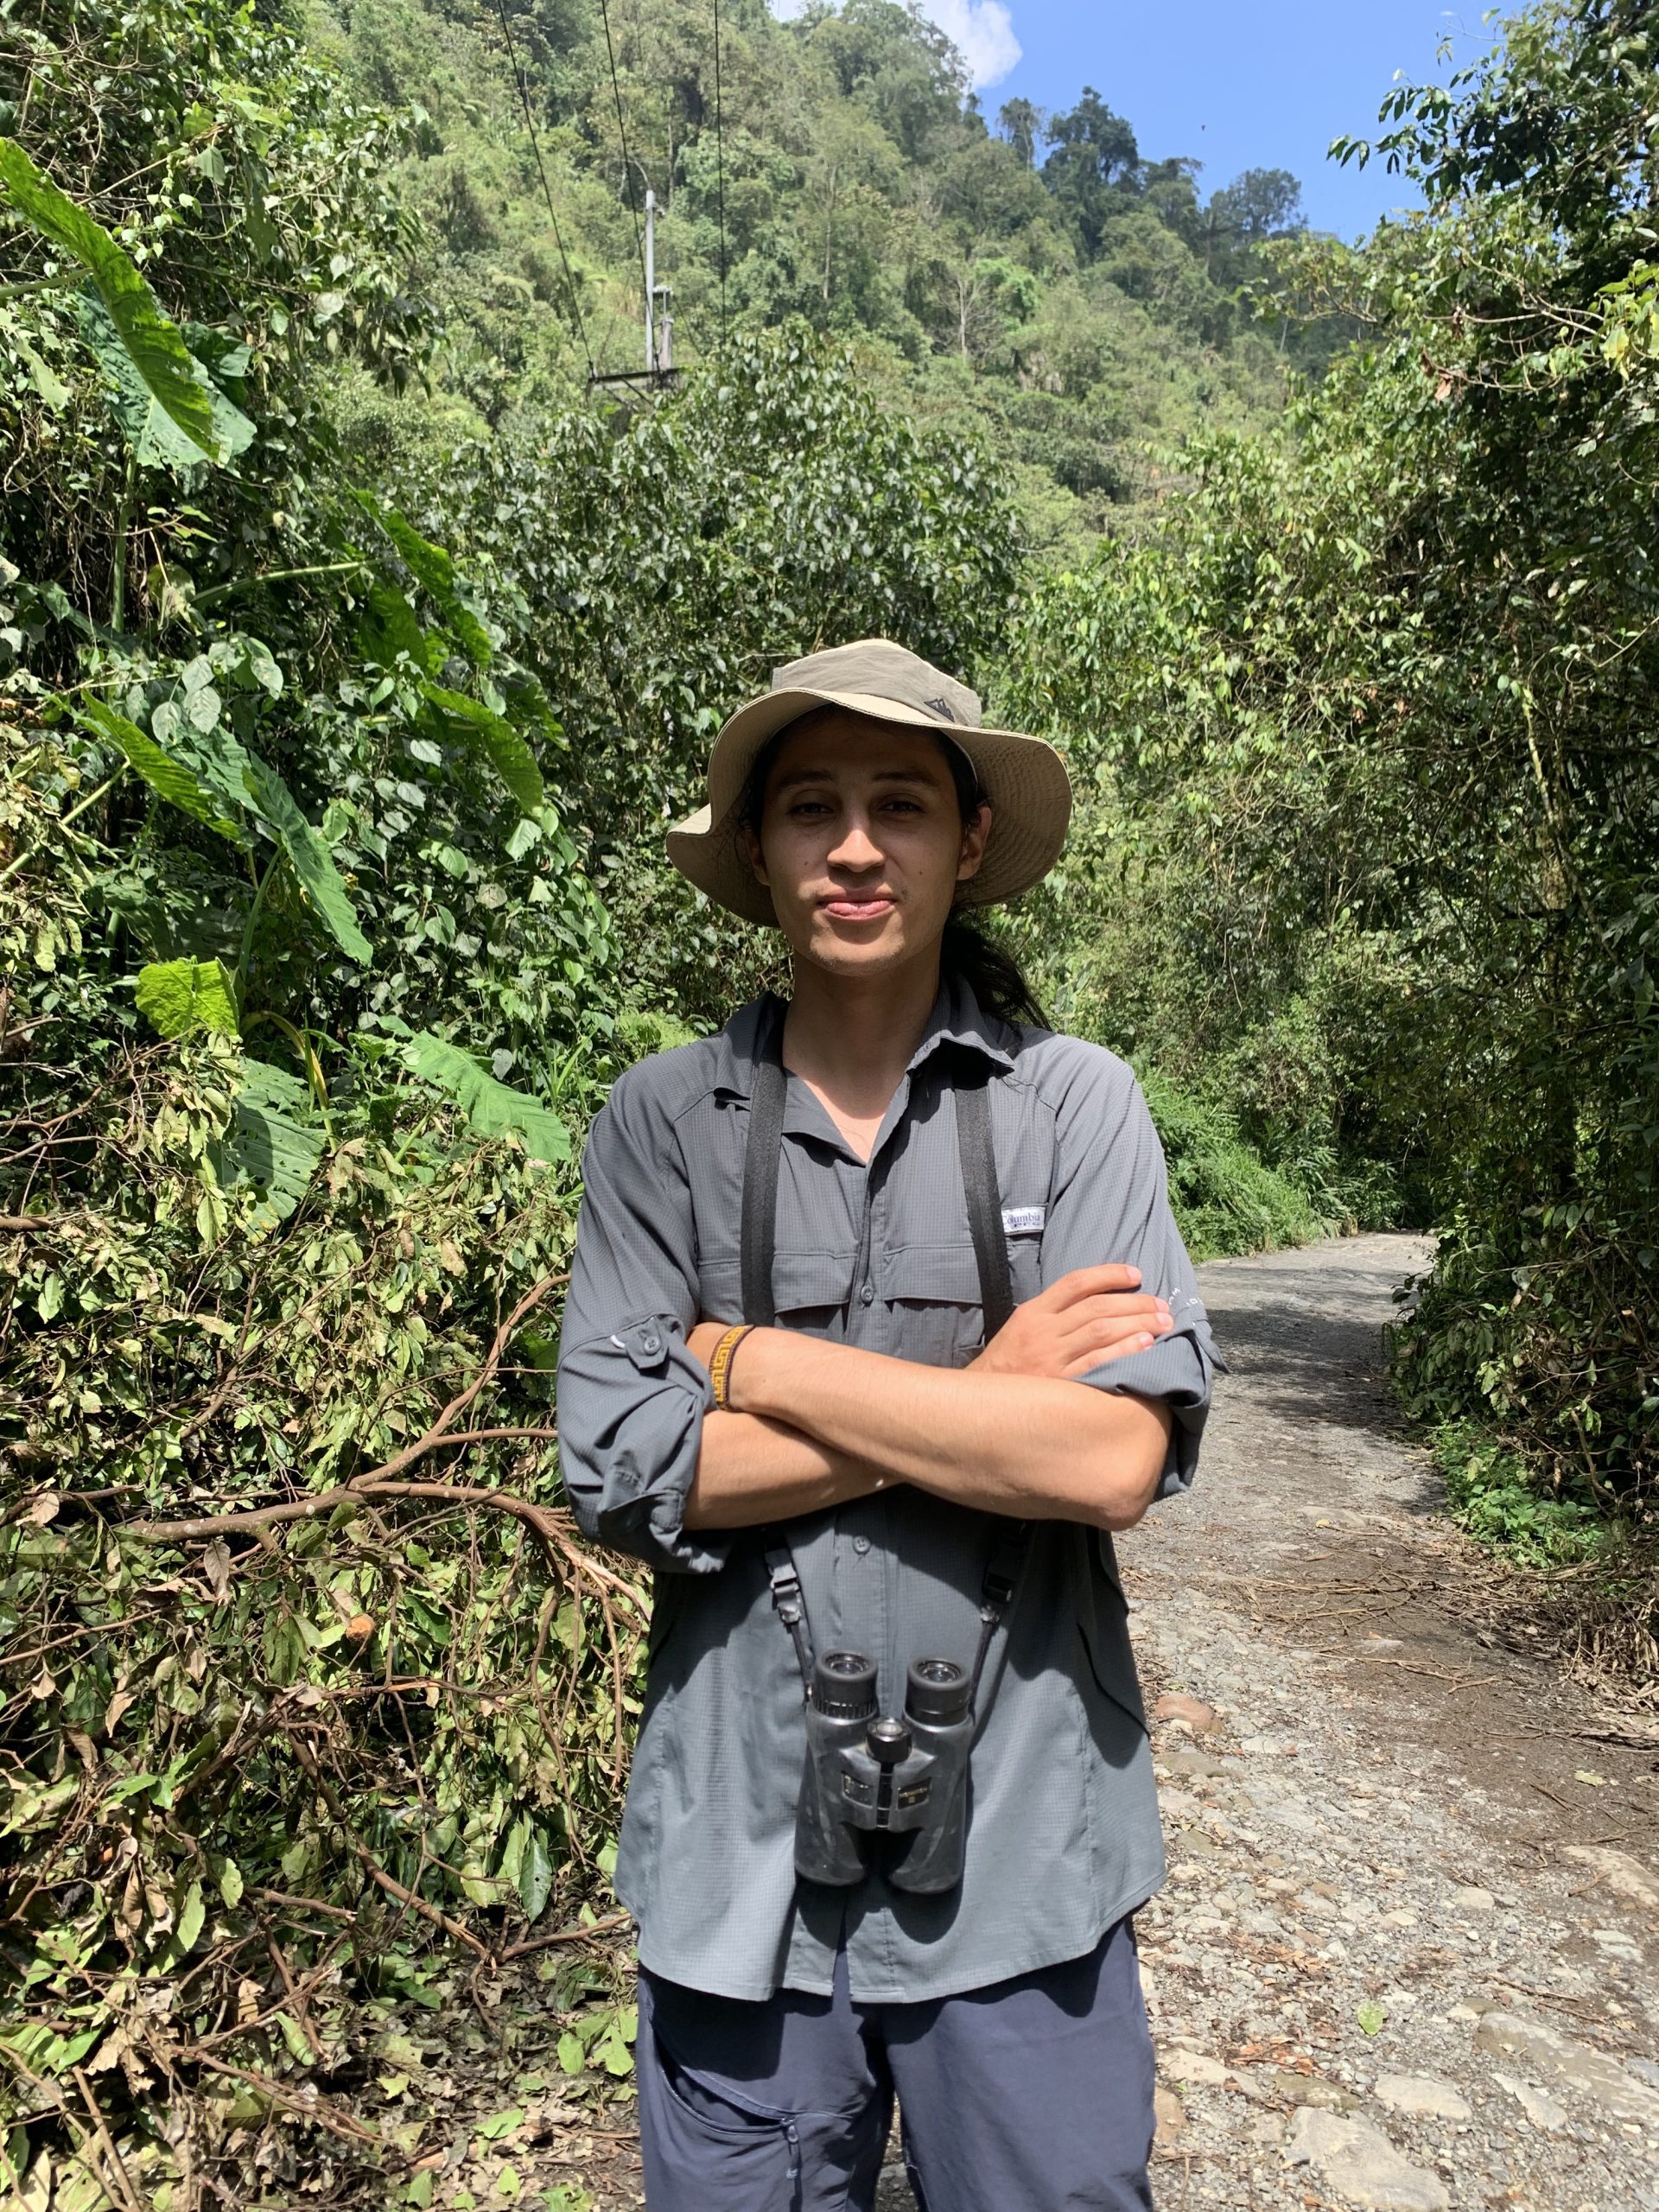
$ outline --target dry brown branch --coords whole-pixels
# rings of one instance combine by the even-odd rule
[[[441,1484],[405,1484],[382,1480],[383,1470],[377,1468],[309,1497],[267,1507],[194,1518],[167,1521],[132,1520],[114,1523],[117,1532],[153,1543],[182,1542],[227,1534],[250,1533],[298,1521],[314,1520],[336,1510],[339,1506],[373,1496],[425,1497],[449,1502],[491,1504],[523,1520],[538,1534],[544,1534],[537,1523],[551,1517],[550,1511],[512,1495],[485,1488]],[[429,1440],[388,1465],[403,1465],[418,1451],[510,1439],[556,1441],[554,1428],[509,1427],[463,1432]]]
[[[506,1345],[524,1316],[537,1306],[550,1290],[569,1281],[567,1273],[544,1275],[518,1303],[498,1329],[482,1367],[471,1384],[445,1407],[421,1440],[374,1472],[382,1476],[395,1474],[430,1446],[430,1440],[448,1431],[454,1420],[469,1408],[494,1374]]]
[[[128,2212],[144,2212],[99,2106],[82,2069],[77,2065],[70,2070],[92,2122],[102,2152],[117,2185],[113,2192],[124,2202]]]
[[[378,1886],[467,1948],[481,1960],[490,1961],[492,1955],[487,1948],[460,1923],[400,1884],[380,1866],[365,1846],[355,1844],[355,1853],[368,1875]]]
[[[550,1946],[595,1938],[628,1924],[632,1916],[624,1910],[602,1917],[588,1925],[563,1929],[542,1936],[524,1940],[499,1949],[494,1955],[498,1966]]]
[[[213,2073],[245,2082],[286,2109],[313,2122],[343,2140],[358,2145],[380,2145],[379,2136],[340,2111],[318,2094],[307,2099],[258,2069],[219,2060],[196,2044],[175,2047],[168,2055],[179,2063],[202,2066]]]
[[[522,1297],[498,1328],[480,1371],[467,1387],[448,1402],[423,1434],[388,1460],[315,1497],[245,1511],[168,1521],[133,1520],[118,1524],[122,1532],[149,1542],[181,1542],[242,1532],[252,1534],[293,1521],[314,1519],[346,1502],[369,1495],[447,1497],[446,1485],[404,1486],[391,1479],[433,1452],[500,1440],[556,1441],[556,1429],[516,1426],[459,1430],[451,1426],[467,1411],[494,1375],[506,1347],[522,1320],[553,1289],[569,1280],[565,1274],[545,1275]],[[454,1491],[454,1502],[492,1505],[513,1516],[531,1529],[549,1551],[569,1548],[556,1535],[548,1510],[501,1492],[470,1489]]]
[[[267,1950],[280,1979],[288,2000],[288,2007],[315,2058],[321,2063],[327,2060],[326,2050],[310,2019],[305,1994],[296,1985],[284,1955],[273,1936],[267,1938]]]

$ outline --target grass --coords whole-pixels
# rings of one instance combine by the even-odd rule
[[[1194,1261],[1295,1246],[1331,1234],[1344,1224],[1343,1211],[1320,1201],[1287,1172],[1265,1163],[1224,1109],[1191,1092],[1144,1065],[1136,1070],[1166,1153],[1172,1206],[1183,1237]]]

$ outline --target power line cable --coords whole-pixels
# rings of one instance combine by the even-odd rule
[[[632,161],[629,155],[607,0],[601,0],[601,9],[607,53],[623,164],[625,189],[634,226],[637,253],[641,269],[642,283],[646,283],[645,257],[639,211],[635,200]],[[648,315],[654,315],[655,304],[647,295],[646,308]]]
[[[528,132],[566,281],[574,326],[580,340],[591,378],[597,372],[581,311],[575,282],[557,219],[531,107],[524,73],[519,65],[504,0],[496,0],[510,61],[518,91]]]
[[[718,213],[720,237],[720,329],[721,354],[726,351],[728,334],[727,277],[728,269],[728,248],[723,183],[723,153],[720,0],[713,0],[714,29],[715,123]]]

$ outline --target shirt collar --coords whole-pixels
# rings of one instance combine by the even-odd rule
[[[1015,1033],[1009,1025],[982,1009],[969,983],[958,976],[944,979],[925,1032],[908,1065],[907,1072],[912,1075],[942,1046],[953,1046],[981,1056],[1005,1074],[1013,1069]]]
[[[907,1065],[906,1076],[912,1076],[943,1047],[951,1046],[976,1054],[1005,1074],[1014,1068],[1017,1033],[1008,1024],[982,1010],[969,984],[959,976],[944,978],[923,1033]],[[766,1020],[774,1002],[768,994],[741,1007],[720,1034],[716,1087],[746,1099],[753,1095],[753,1070]]]

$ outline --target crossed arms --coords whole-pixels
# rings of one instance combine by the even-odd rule
[[[1172,1416],[1164,1402],[1077,1384],[1113,1359],[1144,1350],[1173,1327],[1164,1300],[1139,1293],[1140,1270],[1116,1264],[1077,1269],[1025,1303],[967,1370],[937,1369],[779,1329],[756,1329],[742,1340],[729,1373],[730,1411],[710,1411],[703,1421],[699,1462],[683,1514],[687,1529],[714,1530],[748,1527],[842,1503],[902,1483],[978,1509],[1025,1519],[1064,1519],[1116,1530],[1134,1525],[1150,1504],[1166,1460]],[[688,1348],[706,1366],[726,1325],[704,1321],[690,1331]]]

